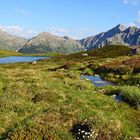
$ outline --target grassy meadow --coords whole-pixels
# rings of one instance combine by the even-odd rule
[[[15,56],[58,56],[62,54],[50,53],[45,53],[31,54],[23,54],[18,52],[14,52],[5,50],[0,50],[0,59],[2,57]]]
[[[3,50],[0,50],[0,57],[13,56],[17,56],[24,55],[16,52],[7,51]]]
[[[140,56],[128,56],[128,47],[122,54],[121,47],[119,48],[115,57],[115,52],[107,55],[105,55],[100,49],[99,56],[95,55],[98,51],[96,50],[92,52],[83,52],[75,54],[59,56],[56,56],[49,59],[38,61],[36,65],[29,63],[5,64],[0,65],[0,140],[75,140],[75,136],[71,132],[71,130],[75,124],[89,124],[95,132],[91,140],[135,140],[140,137],[140,112],[139,108],[140,94],[139,84],[140,76],[139,72]],[[98,87],[94,87],[91,82],[80,78],[81,74],[89,75],[100,74],[105,79],[114,82],[118,86]],[[114,101],[113,96],[115,94],[119,94],[124,100],[124,102],[118,102]],[[108,51],[105,53],[109,53],[109,49]]]

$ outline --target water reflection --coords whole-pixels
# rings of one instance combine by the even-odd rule
[[[9,57],[0,58],[0,64],[12,63],[23,62],[30,62],[42,59],[45,59],[49,57],[44,57],[30,56],[11,56]]]
[[[90,80],[94,85],[98,87],[105,86],[113,85],[113,83],[103,80],[101,78],[99,75],[91,76],[82,75],[81,78],[88,80]]]

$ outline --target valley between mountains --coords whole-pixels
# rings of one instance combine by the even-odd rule
[[[139,52],[140,38],[140,28],[132,27],[127,28],[122,25],[117,25],[116,27],[106,32],[80,40],[75,40],[68,37],[60,37],[44,32],[28,40],[24,38],[12,36],[5,32],[0,31],[0,57],[19,56],[29,57],[38,56],[50,56],[45,59],[28,62],[0,64],[0,140],[139,140],[140,138],[140,56]],[[94,77],[100,76],[103,81],[107,81],[114,84],[98,87],[88,79],[81,78],[82,75]],[[122,99],[117,101],[116,98]]]
[[[46,32],[41,33],[34,37],[30,39],[27,39],[10,35],[7,33],[3,31],[0,31],[0,49],[3,50],[17,51],[23,53],[27,54],[42,53],[68,53],[73,53],[78,52],[84,50],[90,50],[96,48],[105,47],[103,46],[114,44],[130,46],[136,46],[140,44],[140,29],[136,27],[128,27],[128,28],[120,24],[115,27],[105,32],[89,37],[79,40],[75,40],[67,36],[63,37],[56,36]]]

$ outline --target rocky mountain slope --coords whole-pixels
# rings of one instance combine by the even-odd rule
[[[20,48],[19,52],[24,53],[44,53],[48,52],[63,53],[72,53],[77,52],[85,49],[84,48],[78,41],[77,41],[70,38],[66,36],[64,37],[60,37],[53,35],[50,34],[46,32],[42,32],[44,33],[41,33],[35,37],[29,40],[27,44],[21,49]]]
[[[89,37],[81,40],[79,41],[84,47],[85,45],[85,48],[89,50],[90,49],[98,48],[111,44],[116,44],[129,45],[133,46],[134,45],[139,45],[140,43],[140,29],[136,27],[129,27],[127,28],[122,25],[118,24],[120,25],[118,25],[112,29],[106,32],[103,32],[94,36]]]
[[[9,34],[1,30],[0,31],[0,50],[5,50],[14,51],[18,50],[24,46],[27,42],[27,39],[21,37],[17,37]]]
[[[88,37],[81,40],[75,40],[68,37],[67,36],[63,37],[59,37],[46,32],[41,33],[38,35],[28,40],[24,38],[14,36],[9,34],[5,32],[0,30],[0,50],[8,50],[15,51],[17,50],[22,53],[32,54],[33,53],[45,53],[49,52],[60,53],[72,53],[79,52],[79,51],[87,49],[87,50],[91,50],[91,49],[103,47],[107,45],[113,44],[133,46],[140,45],[140,28],[134,27],[129,27],[127,28],[120,24],[106,32],[103,32],[94,36]]]

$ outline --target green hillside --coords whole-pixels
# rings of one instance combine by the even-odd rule
[[[16,37],[18,36],[11,35],[4,31],[0,30],[0,50],[14,51],[18,50],[22,47],[27,43],[27,39],[20,37]]]
[[[18,56],[23,54],[15,52],[14,52],[2,50],[0,50],[0,57],[11,56]]]
[[[126,56],[130,54],[130,48],[128,46],[120,45],[110,45],[108,46],[107,46],[100,48],[95,49],[81,52],[73,54],[71,54],[68,56],[66,57],[69,58],[73,59],[78,58],[80,61],[80,59],[93,58],[93,57],[97,59],[104,58],[115,58],[121,56]],[[85,54],[87,55],[89,56],[85,56]]]
[[[108,51],[102,48],[98,51],[96,50],[92,52],[86,52],[68,55],[55,56],[54,58],[39,61],[35,64],[28,63],[0,65],[0,139],[15,140],[75,140],[77,133],[77,127],[84,125],[90,126],[90,131],[93,132],[91,138],[86,140],[94,139],[97,140],[133,140],[140,137],[140,117],[139,102],[140,98],[139,93],[140,90],[137,82],[140,81],[139,71],[140,65],[137,63],[140,56],[127,56],[128,50],[123,52],[123,57],[121,51],[114,59],[114,54],[111,56],[113,50],[109,52],[109,47],[105,47]],[[88,81],[79,77],[83,74],[89,75],[100,74],[103,78],[107,78],[106,75],[112,74],[115,81],[118,86],[100,87],[96,87]],[[126,67],[121,67],[124,71],[126,68],[126,73],[123,73],[119,70],[116,76],[116,67],[113,67],[115,63],[118,69],[122,64],[127,66],[130,62],[130,67],[134,68],[132,73],[128,73]],[[114,100],[112,95],[119,94],[125,101],[120,103]],[[129,76],[129,80],[131,83],[120,82],[118,76],[122,77]],[[104,56],[104,52],[108,53],[110,57]],[[102,67],[104,67],[106,71],[102,71]],[[112,68],[109,72],[107,68]],[[94,54],[102,54],[98,56]],[[130,81],[135,78],[135,81]],[[84,54],[88,53],[88,55]]]
[[[78,52],[85,49],[84,46],[83,46],[77,41],[73,39],[66,37],[61,37],[50,34],[46,32],[42,32],[44,33],[41,33],[35,37],[29,40],[27,44],[18,51],[25,54],[43,53],[63,53],[67,54],[68,53],[73,53]]]

